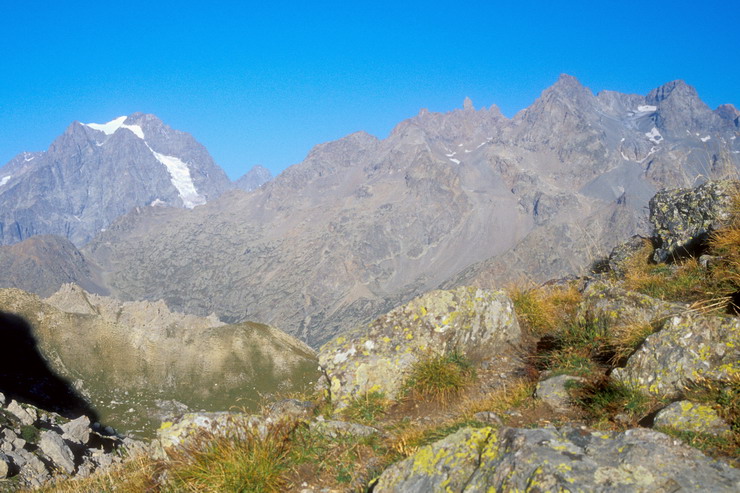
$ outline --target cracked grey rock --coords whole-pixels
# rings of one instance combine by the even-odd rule
[[[42,451],[54,464],[62,469],[68,474],[74,473],[75,469],[74,455],[61,437],[52,431],[44,431],[41,435],[41,439],[39,443],[39,447]]]
[[[32,408],[28,408],[22,407],[16,400],[12,400],[10,404],[6,408],[7,412],[8,411],[18,418],[23,425],[32,425],[36,421],[37,417],[36,412]]]
[[[62,438],[77,444],[86,444],[89,439],[91,428],[90,418],[84,415],[60,426],[63,432]]]

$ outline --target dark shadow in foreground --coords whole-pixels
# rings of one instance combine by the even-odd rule
[[[71,383],[56,374],[39,351],[37,342],[30,324],[20,316],[0,311],[0,390],[7,398],[30,404],[45,410],[52,411],[69,418],[75,418],[85,414],[94,422],[100,418],[94,409],[74,388]]]

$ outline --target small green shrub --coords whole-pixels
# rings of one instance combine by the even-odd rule
[[[425,400],[431,400],[441,403],[445,403],[452,397],[456,395],[469,385],[475,379],[475,373],[472,365],[465,355],[458,352],[453,352],[443,355],[435,355],[419,360],[414,365],[404,387],[408,395]]]
[[[22,425],[21,428],[21,438],[27,442],[34,444],[38,442],[40,435],[40,433],[38,429],[31,425]]]

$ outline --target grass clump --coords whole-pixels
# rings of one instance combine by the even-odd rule
[[[85,478],[66,478],[46,485],[33,491],[45,493],[106,493],[110,492],[123,493],[158,492],[169,492],[173,490],[164,486],[159,480],[163,469],[163,462],[156,460],[144,455],[137,455],[128,458],[124,463],[111,466],[102,471]]]
[[[390,403],[383,392],[374,391],[372,392],[367,392],[363,395],[354,399],[342,412],[345,417],[351,420],[359,422],[363,424],[371,424],[384,415]]]
[[[507,382],[498,389],[486,394],[481,398],[472,400],[468,400],[464,403],[465,415],[470,418],[476,413],[489,411],[497,414],[519,408],[531,402],[537,383],[527,378],[516,378],[511,381]]]
[[[709,243],[711,253],[719,257],[712,265],[711,272],[714,279],[720,287],[720,294],[727,298],[731,309],[736,313],[740,312],[740,305],[738,293],[740,293],[740,194],[734,198],[729,218],[723,227],[711,235]]]
[[[262,433],[246,420],[235,419],[232,424],[224,432],[218,433],[206,432],[198,434],[181,447],[171,451],[168,469],[171,484],[176,491],[220,492],[224,491],[245,492],[275,492],[284,491],[287,484],[285,476],[290,467],[291,439],[298,425],[297,422],[284,421],[271,425]]]
[[[457,395],[471,383],[475,377],[474,369],[468,358],[461,353],[455,351],[441,355],[433,355],[421,359],[414,364],[404,386],[406,395],[424,400],[431,400],[444,404]]]
[[[539,371],[550,371],[553,375],[562,374],[570,374],[588,377],[605,369],[605,365],[612,359],[613,353],[609,346],[609,337],[606,324],[597,321],[576,319],[570,321],[550,335],[543,338],[540,342],[540,351],[535,357],[535,365]]]
[[[564,286],[554,286],[534,288],[525,288],[518,286],[513,287],[508,290],[516,311],[519,322],[534,336],[540,336],[550,333],[574,318],[576,311],[581,300],[581,295],[574,285],[569,284]]]
[[[630,387],[606,377],[581,383],[573,381],[567,385],[576,403],[586,412],[590,419],[602,425],[608,422],[613,422],[616,416],[621,415],[621,425],[637,426],[638,422],[660,406],[661,402],[655,398],[642,393]]]
[[[735,374],[724,380],[714,381],[704,378],[700,378],[696,380],[685,389],[685,397],[689,400],[704,403],[713,407],[717,412],[731,427],[734,434],[740,436],[740,375]]]
[[[624,278],[624,288],[634,291],[659,299],[670,301],[692,302],[706,300],[708,293],[715,292],[714,282],[708,272],[699,263],[696,258],[688,258],[680,260],[674,264],[657,264],[650,262],[653,250],[652,245],[646,241],[643,248],[630,257],[625,263]]]

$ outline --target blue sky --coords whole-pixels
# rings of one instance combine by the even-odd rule
[[[563,72],[573,75],[595,92],[605,89],[642,94],[672,79],[685,79],[711,107],[727,102],[740,105],[740,1],[653,1],[387,2],[150,2],[38,2],[3,2],[0,11],[0,164],[22,151],[43,150],[73,121],[104,122],[139,110],[156,114],[172,127],[192,133],[233,179],[257,163],[277,172],[302,160],[312,146],[362,129],[384,138],[396,123],[425,109],[447,111],[460,107],[466,95],[479,107],[497,104],[508,117],[528,105]]]

